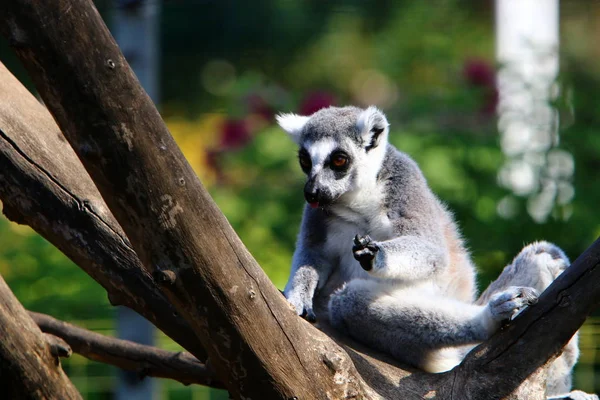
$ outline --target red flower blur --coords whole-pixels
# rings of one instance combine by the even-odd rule
[[[249,141],[251,137],[247,122],[242,119],[227,119],[224,123],[221,132],[220,143],[220,147],[227,150],[236,149],[242,147]]]
[[[463,75],[466,81],[471,85],[478,88],[481,88],[484,94],[484,100],[481,108],[481,112],[487,115],[491,115],[495,113],[496,108],[498,101],[498,92],[496,82],[496,72],[493,66],[488,61],[481,59],[471,59],[466,61],[463,70]]]
[[[319,110],[337,104],[336,100],[333,94],[325,91],[316,91],[308,94],[303,100],[300,105],[299,110],[300,115],[310,115]]]
[[[258,115],[266,121],[272,121],[274,114],[274,110],[260,94],[252,93],[246,97],[246,101],[248,108],[249,112],[252,114]]]

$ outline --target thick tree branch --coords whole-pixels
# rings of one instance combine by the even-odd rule
[[[235,398],[346,398],[365,393],[366,387],[349,359],[335,343],[297,317],[248,252],[195,175],[171,136],[150,99],[141,87],[91,1],[59,0],[48,4],[29,0],[17,0],[0,3],[0,28],[28,70],[51,113],[94,181],[107,204],[126,234],[145,267],[164,283],[163,289],[176,309],[188,322],[207,350],[218,376]],[[322,361],[326,354],[339,359],[333,368]]]
[[[81,399],[79,394],[62,370],[58,357],[68,352],[68,347],[44,335],[29,316],[27,312],[12,293],[2,277],[0,277],[0,387],[2,391],[2,398],[13,399]]]
[[[190,354],[183,352],[175,353],[125,340],[104,336],[55,319],[47,315],[29,311],[29,314],[42,331],[62,339],[71,347],[73,351],[89,359],[113,365],[122,369],[139,372],[140,377],[149,376],[173,379],[185,384],[199,384],[212,387],[223,388],[222,384],[215,380],[214,372]]]
[[[506,398],[534,399],[543,397],[543,364],[565,343],[568,332],[574,332],[597,301],[595,293],[585,307],[570,310],[578,316],[569,328],[552,337],[553,343],[539,350],[533,349],[540,337],[548,341],[547,324],[558,327],[565,316],[559,308],[550,306],[561,292],[567,276],[579,274],[585,267],[573,268],[551,287],[555,297],[545,294],[534,310],[551,307],[543,319],[533,311],[524,313],[505,330],[475,350],[460,367],[448,373],[434,375],[400,370],[391,361],[343,338],[335,337],[345,347],[368,387],[356,373],[347,356],[335,343],[295,316],[252,259],[189,168],[149,100],[137,83],[96,12],[87,1],[70,2],[64,0],[48,5],[22,0],[0,3],[0,29],[11,41],[64,132],[93,177],[145,265],[163,285],[163,291],[207,348],[219,377],[235,397],[280,398],[429,398],[448,399],[452,398],[487,399],[506,394]],[[536,352],[529,367],[523,367],[523,353]],[[500,381],[509,375],[516,375],[504,389],[498,387]],[[141,302],[149,295],[140,293],[132,297]],[[168,316],[160,315],[157,320],[164,323]],[[583,284],[580,280],[572,286],[574,290]],[[65,243],[67,249],[77,243]],[[99,227],[90,227],[92,234]],[[116,279],[124,272],[115,272]],[[108,274],[100,269],[98,275]]]
[[[49,113],[0,62],[0,197],[5,215],[15,222],[29,225],[58,248],[107,290],[109,299],[113,305],[124,305],[133,309],[151,321],[173,339],[200,357],[206,358],[204,351],[188,324],[179,316],[159,289],[151,276],[143,267],[122,230],[108,209],[90,178]]]

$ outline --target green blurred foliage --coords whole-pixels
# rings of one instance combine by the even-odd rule
[[[600,92],[597,39],[600,35],[600,7],[578,0],[561,6],[561,95],[554,104],[561,114],[561,147],[572,153],[575,161],[574,200],[555,210],[546,223],[535,223],[526,212],[526,199],[513,196],[497,184],[497,174],[506,157],[500,151],[494,116],[484,110],[490,94],[488,89],[470,84],[464,70],[471,60],[484,60],[493,70],[493,2],[440,0],[433,3],[418,1],[301,1],[273,0],[249,3],[179,1],[163,3],[161,75],[164,117],[184,153],[244,243],[277,286],[282,289],[287,278],[303,205],[303,176],[297,164],[295,146],[272,122],[274,111],[301,111],[315,90],[324,92],[341,104],[377,104],[384,108],[392,124],[390,141],[418,161],[433,189],[453,210],[480,271],[479,284],[483,289],[527,242],[544,239],[557,243],[574,259],[600,235],[598,174],[600,170],[599,110],[596,93]],[[94,328],[94,320],[108,321],[113,314],[103,289],[46,242],[28,229],[0,220],[0,272],[26,307]],[[598,334],[596,327],[588,324],[582,339],[585,348],[582,357],[588,369],[578,375],[578,387],[592,391],[600,382],[593,377]],[[99,372],[88,371],[80,359],[67,366],[70,371],[80,371],[78,387],[90,384],[89,376],[107,374],[106,367]],[[0,47],[1,60],[29,82],[5,47]],[[501,217],[497,211],[499,203],[508,196],[514,207],[512,218]],[[111,3],[97,2],[102,14],[110,17]],[[108,380],[102,390],[108,391],[112,383]],[[176,398],[192,398],[182,392]]]
[[[12,290],[21,302],[29,309],[42,311],[68,320],[86,318],[92,316],[96,318],[105,318],[113,314],[108,308],[108,302],[104,289],[94,281],[54,247],[29,228],[10,223],[4,217],[0,221],[0,274],[8,283]]]

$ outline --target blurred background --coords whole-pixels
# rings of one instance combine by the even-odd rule
[[[293,143],[274,124],[274,114],[280,111],[308,114],[328,105],[376,105],[383,109],[391,123],[390,141],[418,161],[433,189],[454,211],[480,271],[479,286],[483,290],[527,242],[543,239],[559,244],[573,260],[600,235],[600,188],[597,184],[600,166],[600,107],[595,99],[600,90],[600,1],[504,0],[369,1],[269,0],[250,2],[239,0],[120,0],[97,0],[96,5],[124,49],[144,85],[159,104],[164,119],[188,159],[238,234],[278,288],[284,288],[303,206],[303,180]],[[108,335],[116,335],[120,312],[110,306],[102,288],[29,228],[0,218],[0,272],[24,306]],[[117,399],[123,379],[135,386],[135,376],[119,374],[116,369],[74,355],[63,363],[65,370],[87,399]],[[575,388],[600,393],[599,320],[593,315],[581,330],[580,344],[582,352],[575,376]],[[225,392],[162,381],[145,386],[155,399],[227,399]],[[31,82],[4,42],[0,42],[0,59],[31,89]],[[179,349],[161,333],[149,331],[158,346],[173,350]]]

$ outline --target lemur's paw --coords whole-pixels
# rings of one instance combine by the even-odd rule
[[[497,293],[491,297],[488,306],[493,319],[500,322],[510,320],[512,319],[527,306],[537,303],[538,297],[538,293],[535,289],[528,287],[520,287],[512,286],[501,292]]]
[[[366,271],[372,270],[373,266],[374,259],[379,249],[378,245],[367,235],[365,236],[361,236],[357,234],[354,239],[354,245],[352,249],[354,257],[360,264],[362,268]]]
[[[316,316],[312,308],[312,305],[306,304],[301,303],[303,302],[295,302],[289,299],[288,300],[289,302],[292,306],[297,314],[301,317],[312,323],[316,322]]]
[[[283,293],[291,306],[296,313],[298,315],[312,323],[316,322],[316,316],[313,310],[312,299],[307,299],[302,296],[298,296],[297,294],[292,292],[293,293]]]

